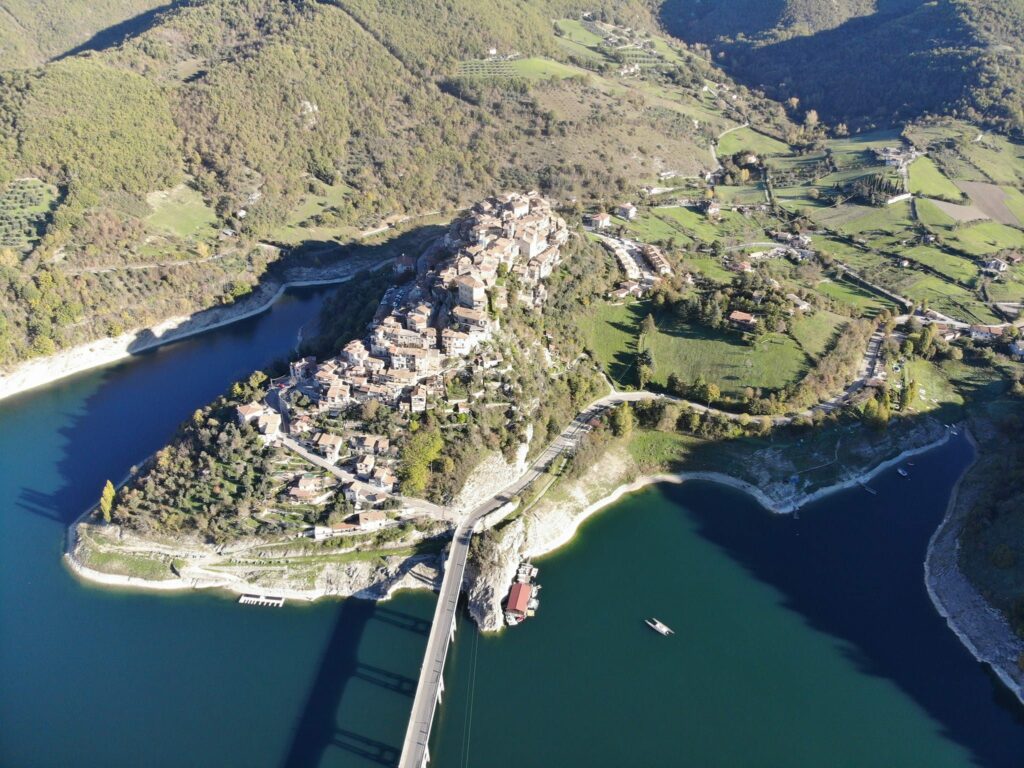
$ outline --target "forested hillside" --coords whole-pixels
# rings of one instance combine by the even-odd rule
[[[118,42],[129,34],[143,29],[159,11],[177,4],[171,0],[0,0],[0,69],[35,66],[80,47],[105,45]]]
[[[665,43],[626,79],[618,54],[566,45],[555,20],[580,13],[568,0],[398,0],[384,4],[367,0],[193,0],[155,14],[126,42],[0,76],[0,365],[233,299],[248,292],[276,255],[265,243],[288,247],[301,242],[351,240],[401,216],[448,211],[501,187],[536,188],[557,198],[614,199],[652,181],[666,167],[683,174],[701,173],[711,162],[708,146],[717,134],[757,113],[764,124],[787,121],[781,110],[741,88],[730,87],[729,103],[705,86],[726,80],[704,57]],[[646,0],[605,0],[587,5],[594,17],[625,28],[642,44],[658,26]],[[0,35],[19,36],[11,14],[0,18]],[[32,18],[43,26],[51,7],[69,8],[53,1]]]
[[[854,126],[885,125],[930,114],[955,114],[1013,132],[1024,130],[1021,85],[1024,80],[1024,65],[1019,54],[1021,34],[1024,29],[1024,4],[1016,0],[837,0],[828,3],[809,0],[668,0],[661,9],[665,25],[681,38],[710,45],[716,61],[737,78],[763,87],[770,96],[784,102],[793,98],[796,110],[815,109],[826,121]]]

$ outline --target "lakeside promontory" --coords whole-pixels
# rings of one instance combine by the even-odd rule
[[[381,599],[402,588],[436,588],[449,537],[472,511],[496,499],[504,501],[479,524],[467,576],[471,613],[484,631],[501,628],[503,599],[519,562],[562,546],[585,517],[645,483],[698,477],[731,484],[753,495],[766,508],[784,514],[837,489],[867,483],[873,473],[948,438],[949,430],[914,380],[886,381],[914,355],[957,358],[935,319],[889,315],[847,320],[796,385],[731,396],[700,374],[690,383],[671,373],[659,387],[659,320],[644,317],[631,363],[639,386],[623,386],[622,371],[604,363],[588,332],[594,300],[635,290],[621,275],[638,271],[645,303],[660,314],[725,328],[729,344],[769,344],[760,325],[771,324],[775,336],[821,310],[807,302],[787,314],[780,280],[740,269],[729,290],[700,277],[661,249],[602,234],[604,214],[589,214],[586,229],[572,208],[560,208],[536,193],[513,193],[485,199],[447,229],[382,270],[354,273],[323,312],[318,336],[303,341],[302,356],[284,367],[255,372],[185,423],[172,443],[139,466],[118,489],[109,484],[99,504],[69,535],[68,559],[79,575],[103,583],[166,589],[215,587],[304,599],[341,595]],[[814,254],[809,236],[789,250]]]

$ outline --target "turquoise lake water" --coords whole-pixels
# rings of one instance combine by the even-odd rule
[[[435,731],[432,766],[884,766],[1024,766],[1024,720],[1019,707],[964,650],[932,609],[922,586],[921,557],[968,447],[957,442],[917,460],[913,478],[880,477],[878,498],[851,491],[804,510],[798,520],[771,516],[734,491],[699,483],[638,493],[586,523],[574,544],[540,561],[543,603],[537,618],[499,637],[480,638],[463,619],[448,667],[448,690]],[[61,563],[65,525],[95,500],[106,478],[116,479],[168,440],[179,422],[251,369],[288,354],[299,328],[316,315],[327,289],[293,290],[267,314],[0,403],[0,766],[373,766],[396,762],[435,598],[411,593],[380,605],[354,600],[248,610],[215,593],[162,594],[98,589],[77,581]],[[640,622],[655,614],[678,630],[675,638],[661,639]]]

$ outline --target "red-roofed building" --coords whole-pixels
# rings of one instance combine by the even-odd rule
[[[532,587],[529,583],[518,582],[513,585],[508,598],[505,611],[506,615],[519,619],[526,617],[530,600],[532,597]]]

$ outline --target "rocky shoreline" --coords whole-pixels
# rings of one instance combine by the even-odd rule
[[[690,481],[711,481],[747,493],[773,514],[789,514],[814,501],[867,482],[885,470],[946,443],[950,438],[949,432],[940,439],[907,450],[871,468],[812,491],[780,494],[778,484],[767,491],[739,478],[716,472],[688,471],[629,477],[630,469],[614,454],[604,456],[576,485],[598,488],[601,495],[594,500],[579,488],[570,489],[567,500],[540,503],[540,509],[519,514],[497,531],[484,533],[467,570],[464,584],[470,614],[482,632],[500,631],[504,625],[501,603],[521,561],[554,552],[574,540],[578,528],[589,518],[630,494],[656,484],[680,484]],[[157,580],[108,573],[89,568],[78,555],[78,527],[88,512],[70,526],[65,560],[70,570],[83,580],[112,587],[157,590],[221,589],[234,593],[265,593],[305,602],[333,596],[384,601],[402,589],[438,589],[442,573],[441,556],[394,557],[376,565],[360,562],[325,568],[312,588],[298,587],[281,574],[269,578],[265,571],[213,573],[202,567],[188,569],[183,577]],[[1024,651],[1024,644],[1015,636],[1004,618],[973,588],[957,567],[957,540],[964,511],[969,506],[960,489],[969,467],[955,485],[944,519],[932,537],[924,566],[926,587],[937,610],[975,658],[991,666],[1001,680],[1024,704],[1024,673],[1017,665],[1018,655]],[[505,486],[525,463],[525,449],[513,464],[493,456],[483,462],[470,492],[459,499],[459,509],[476,507],[483,495]],[[609,491],[601,491],[591,476],[616,483]]]
[[[280,583],[261,583],[226,574],[218,577],[206,577],[195,575],[189,578],[174,578],[163,580],[148,579],[99,571],[84,565],[74,552],[66,552],[63,558],[70,571],[81,580],[106,587],[136,590],[158,591],[222,590],[238,595],[251,593],[285,598],[291,600],[310,602],[326,597],[355,598],[379,601],[387,600],[399,591],[407,589],[439,589],[441,577],[439,556],[418,556],[410,558],[391,558],[384,565],[372,566],[366,563],[349,564],[343,569],[329,573],[312,589],[284,586]]]
[[[589,518],[629,494],[659,483],[678,484],[696,480],[713,482],[731,487],[750,495],[762,506],[774,514],[790,514],[809,503],[869,481],[880,473],[915,456],[943,445],[950,439],[948,433],[941,438],[908,450],[869,469],[844,478],[828,486],[809,492],[796,491],[785,495],[777,492],[787,486],[771,486],[775,493],[755,486],[744,480],[718,472],[688,471],[629,477],[630,469],[621,458],[609,452],[570,490],[568,499],[546,504],[542,501],[539,510],[515,518],[496,535],[485,536],[485,543],[479,548],[477,561],[468,566],[465,587],[469,596],[469,611],[481,631],[499,631],[503,626],[501,603],[520,561],[549,554],[573,541],[579,527]],[[593,500],[583,488],[600,488],[600,479],[615,481],[614,487]]]
[[[1018,659],[1024,656],[1024,641],[1017,637],[1002,614],[989,604],[959,569],[959,535],[967,513],[971,507],[975,488],[964,493],[963,484],[973,466],[973,461],[958,480],[951,495],[944,518],[930,540],[924,566],[926,587],[935,608],[975,659],[990,666],[999,679],[1014,693],[1019,701],[1024,705],[1024,670],[1018,665]],[[977,453],[978,447],[969,430],[966,435]]]
[[[237,594],[251,593],[268,594],[294,600],[311,601],[329,597],[386,600],[399,591],[407,589],[439,589],[442,561],[440,555],[397,556],[381,558],[380,564],[363,561],[321,565],[313,577],[313,586],[303,586],[298,582],[309,581],[309,573],[298,575],[286,572],[287,556],[282,556],[279,563],[261,566],[227,566],[224,561],[243,551],[219,549],[196,542],[180,541],[164,543],[139,538],[117,527],[89,523],[89,517],[96,511],[94,506],[83,513],[67,527],[64,560],[70,570],[81,580],[108,587],[164,591],[178,591],[198,589],[221,589]],[[492,497],[526,471],[531,432],[511,463],[498,453],[486,455],[450,507],[457,518]],[[93,531],[102,532],[124,545],[123,554],[167,564],[168,578],[152,579],[97,570],[88,565],[90,545],[83,540]],[[178,577],[171,577],[170,562],[181,562]]]
[[[362,269],[378,269],[390,263],[390,259],[373,262],[345,260],[326,267],[298,267],[287,271],[283,279],[274,279],[260,284],[246,298],[227,306],[204,309],[192,314],[169,318],[151,327],[132,330],[119,336],[85,343],[44,358],[31,359],[0,373],[0,400],[94,368],[110,364],[148,350],[252,317],[268,310],[288,288],[346,282]]]

